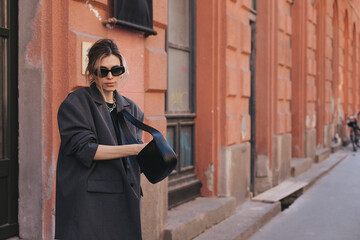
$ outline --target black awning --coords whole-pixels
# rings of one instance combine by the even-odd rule
[[[152,0],[114,0],[114,16],[117,20],[116,24],[122,25],[143,32],[147,35],[155,35],[158,33],[153,30],[153,15]]]

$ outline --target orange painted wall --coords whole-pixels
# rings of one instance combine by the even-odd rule
[[[317,17],[316,12],[309,0],[307,5],[308,15],[308,19],[307,28],[308,32],[307,59],[307,65],[308,63],[307,72],[307,77],[306,81],[307,85],[306,94],[307,94],[306,99],[307,104],[306,109],[306,129],[313,129],[316,125],[316,101],[317,97],[316,92],[316,69],[317,65],[316,58],[316,25]]]
[[[249,59],[251,51],[251,29],[249,23],[249,12],[251,8],[250,1],[226,1],[226,39],[225,58],[226,80],[226,136],[226,146],[236,144],[250,140],[250,121],[249,110],[250,84],[250,72]]]
[[[290,2],[284,0],[278,2],[278,24],[278,76],[277,80],[278,92],[278,98],[277,103],[278,107],[277,116],[277,128],[276,134],[282,134],[291,132],[291,117],[290,102],[292,97],[291,86],[291,81],[292,55],[291,48],[292,30],[291,7]]]
[[[359,111],[359,99],[356,93],[358,90],[358,64],[359,66],[358,48],[359,34],[356,26],[359,24],[359,17],[354,9],[360,5],[358,1],[354,2],[350,4],[346,1],[326,1],[318,0],[316,1],[308,0],[306,8],[307,14],[307,43],[306,58],[307,63],[306,70],[307,74],[306,83],[306,112],[305,125],[306,129],[316,129],[317,134],[317,148],[324,147],[324,126],[334,124],[334,132],[337,132],[336,125],[344,123],[348,114],[353,114]],[[342,134],[346,134],[346,128],[344,125]]]
[[[55,192],[55,170],[57,154],[60,141],[57,126],[57,110],[60,104],[71,90],[83,86],[87,86],[85,78],[81,73],[81,49],[83,41],[94,42],[100,38],[110,38],[115,40],[127,62],[130,74],[125,86],[119,90],[124,95],[134,100],[145,113],[145,122],[157,128],[165,135],[166,125],[164,96],[166,88],[166,71],[165,30],[167,23],[167,0],[154,1],[153,8],[154,29],[159,34],[145,38],[142,33],[117,26],[110,28],[104,26],[100,21],[111,16],[112,4],[105,0],[88,1],[72,0],[64,1],[43,1],[39,12],[40,24],[35,27],[39,31],[33,41],[41,47],[30,56],[41,53],[43,62],[44,82],[44,109],[43,113],[44,145],[43,186],[44,190],[43,207],[43,233],[44,239],[53,239]],[[150,208],[158,213],[158,219],[154,226],[144,230],[144,236],[155,239],[161,235],[161,229],[164,225],[166,220],[166,214],[159,213],[164,206],[165,199],[163,195],[156,196],[155,207]],[[155,191],[166,192],[165,183],[157,186]],[[145,194],[155,189],[145,186]],[[149,135],[144,135],[145,142],[150,139]],[[143,220],[147,219],[154,216],[144,215]],[[143,205],[151,204],[145,198]]]
[[[327,137],[333,137],[338,125],[344,123],[348,114],[353,114],[359,111],[359,99],[358,95],[359,85],[359,29],[360,17],[357,10],[360,5],[360,1],[339,1],[307,0],[303,2],[283,1],[260,1],[258,2],[257,21],[257,88],[256,151],[258,155],[266,155],[269,159],[271,168],[273,156],[273,137],[288,133],[292,134],[293,145],[292,149],[294,157],[303,157],[305,149],[304,145],[305,137],[304,132],[308,130],[316,130],[316,149],[325,147]],[[346,134],[347,127],[343,127],[343,134]],[[334,13],[334,2],[338,11]],[[292,27],[304,28],[301,31]],[[294,30],[297,39],[293,39]],[[298,19],[305,17],[305,21]],[[298,6],[301,10],[295,10]],[[334,16],[338,18],[336,22]],[[307,39],[302,39],[304,35]],[[326,128],[334,129],[330,131]],[[292,86],[295,82],[296,86]]]
[[[197,71],[197,105],[195,158],[196,162],[196,172],[203,185],[200,193],[204,196],[216,196],[218,192],[220,160],[220,148],[249,141],[251,131],[249,110],[250,84],[249,57],[251,45],[251,29],[249,25],[249,14],[251,1],[213,1],[197,0],[197,7]],[[213,182],[212,188],[207,184],[208,178],[206,171],[214,165]]]
[[[273,138],[278,127],[278,113],[277,109],[278,95],[277,81],[278,77],[278,39],[279,35],[278,30],[278,22],[277,13],[278,9],[277,5],[277,1],[270,0],[270,1],[263,0],[258,1],[257,18],[256,48],[257,53],[256,60],[256,152],[258,156],[261,155],[268,157],[270,169],[273,164],[273,156],[274,152],[273,145]]]
[[[337,7],[336,14],[328,5],[327,12],[329,17],[328,22],[333,21],[336,16],[339,26],[338,28],[327,27],[329,37],[338,35],[339,39],[338,41],[339,47],[335,56],[332,54],[332,61],[338,62],[339,68],[333,69],[333,71],[337,71],[333,76],[339,76],[334,82],[335,87],[334,96],[338,98],[334,100],[335,116],[335,122],[345,122],[347,116],[359,112],[360,100],[358,95],[359,89],[359,31],[360,17],[357,10],[360,6],[360,1],[336,1],[334,0],[327,4],[330,5],[336,3]],[[346,135],[347,129],[343,127],[344,134]],[[333,52],[334,51],[329,49],[328,52]]]

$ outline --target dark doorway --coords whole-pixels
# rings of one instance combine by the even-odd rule
[[[4,239],[18,235],[19,230],[18,223],[18,185],[17,181],[18,177],[18,118],[17,114],[18,110],[18,102],[17,104],[18,92],[17,90],[18,86],[18,49],[18,2],[15,0],[0,1],[0,239]]]

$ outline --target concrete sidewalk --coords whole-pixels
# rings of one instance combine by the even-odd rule
[[[350,149],[344,148],[344,149],[332,154],[325,160],[318,163],[314,163],[310,169],[296,177],[288,179],[285,181],[264,193],[262,198],[250,200],[237,207],[234,214],[217,224],[208,229],[194,239],[198,240],[207,239],[222,240],[247,239],[256,232],[271,219],[281,212],[281,203],[285,204],[289,204],[288,201],[293,201],[295,195],[295,198],[300,195],[316,182],[320,178],[353,153]]]
[[[359,206],[360,192],[360,151],[343,160],[338,166],[328,173],[322,178],[303,195],[292,204],[289,209],[283,211],[250,238],[252,240],[286,240],[290,239],[295,240],[339,240],[353,240],[360,239],[360,231],[359,227],[360,221],[360,210]]]

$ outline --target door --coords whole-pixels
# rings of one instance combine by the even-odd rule
[[[17,35],[17,1],[13,0],[0,1],[0,239],[5,239],[9,237],[18,235],[18,188],[17,184],[18,172],[17,144],[18,138],[18,121],[17,114],[18,110],[17,103],[17,55],[17,44],[18,40]]]

